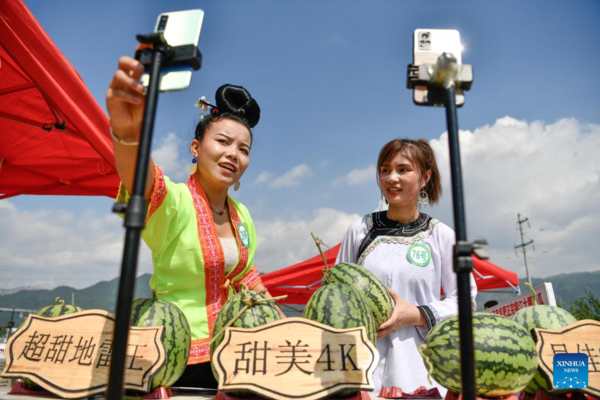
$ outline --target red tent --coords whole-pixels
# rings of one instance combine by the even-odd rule
[[[280,302],[290,304],[305,304],[311,296],[320,286],[324,266],[321,254],[307,260],[280,270],[268,273],[260,277],[272,296],[288,295],[288,297]],[[516,273],[502,269],[488,261],[473,256],[474,268],[473,274],[479,291],[500,291],[501,289],[519,292],[519,280]],[[329,266],[333,266],[342,243],[324,252],[325,257]]]
[[[26,194],[51,195],[96,195],[115,196],[119,180],[114,167],[114,161],[107,117],[91,95],[77,72],[57,48],[21,0],[3,1],[0,10],[0,199]]]

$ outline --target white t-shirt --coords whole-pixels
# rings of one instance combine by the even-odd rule
[[[453,270],[453,246],[455,242],[455,232],[446,225],[422,213],[416,221],[405,225],[387,218],[387,211],[365,215],[353,223],[345,234],[336,262],[348,262],[360,264],[375,275],[383,284],[391,289],[407,302],[415,306],[425,306],[431,318],[430,327],[458,313],[458,294],[456,276]],[[374,375],[375,395],[379,394],[381,387],[399,387],[405,392],[411,392],[423,385],[427,388],[438,387],[443,397],[447,390],[432,380],[433,386],[428,382],[426,368],[417,348],[424,340],[429,328],[418,328],[411,326],[392,332],[389,336],[379,339],[377,345],[380,357],[380,361]],[[471,303],[473,312],[476,308],[475,298],[477,291],[475,281],[471,275]],[[441,293],[442,287],[445,295],[443,300]]]

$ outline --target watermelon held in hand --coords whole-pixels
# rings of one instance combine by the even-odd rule
[[[534,289],[527,283],[524,284],[533,292],[534,305],[529,307],[522,308],[509,318],[525,328],[529,333],[533,329],[538,328],[552,330],[558,330],[577,321],[575,317],[567,311],[559,307],[544,305],[537,305],[537,295]],[[538,370],[532,380],[523,390],[528,394],[534,396],[539,390],[550,391],[545,379],[539,370]],[[553,390],[552,394],[561,394],[568,393],[570,390]]]
[[[178,380],[185,370],[189,356],[191,341],[191,331],[187,319],[181,310],[171,302],[153,297],[155,298],[139,299],[135,300],[132,305],[132,326],[139,327],[164,326],[164,333],[162,341],[164,347],[166,359],[163,367],[159,369],[152,379],[151,390],[161,387],[169,388]]]
[[[320,288],[312,295],[304,309],[303,317],[338,329],[345,329],[365,326],[368,338],[375,346],[377,345],[375,320],[364,296],[351,285],[339,283],[331,283]]]
[[[500,397],[515,393],[526,387],[537,370],[538,364],[538,358],[534,342],[530,334],[520,325],[509,319],[495,314],[483,313],[473,313],[473,327],[475,358],[475,378],[476,396],[481,397]],[[424,343],[419,346],[419,351],[423,358],[430,375],[441,385],[454,393],[460,393],[462,388],[459,342],[459,322],[458,317],[452,317],[435,326],[428,335]]]
[[[376,327],[378,328],[391,317],[393,306],[391,296],[381,281],[365,268],[360,265],[352,263],[340,263],[323,271],[325,275],[322,281],[323,286],[333,282],[352,285],[356,289],[364,296],[370,308],[375,320]]]
[[[55,304],[44,307],[34,313],[34,315],[45,317],[53,318],[65,315],[67,315],[82,311],[84,311],[82,308],[72,305],[65,304],[64,300],[60,299],[60,297],[55,297]],[[41,387],[29,379],[25,378],[21,378],[21,381],[30,389],[35,390],[39,390]],[[25,322],[19,327],[20,329]]]
[[[249,290],[242,284],[242,290],[227,300],[221,309],[215,321],[213,328],[213,336],[210,343],[210,354],[212,371],[216,380],[219,381],[219,376],[214,365],[215,360],[214,353],[224,338],[225,328],[230,326],[233,327],[250,329],[258,327],[281,319],[281,315],[273,298],[268,298],[263,294]],[[226,394],[235,397],[252,397],[256,396],[254,393],[245,391],[231,391]]]
[[[376,329],[375,320],[365,297],[351,285],[340,283],[330,283],[318,289],[310,298],[304,310],[303,317],[310,320],[315,321],[334,328],[341,329],[354,328],[364,326],[369,340],[377,347]],[[346,389],[336,393],[331,397],[340,398],[347,398],[355,396],[358,391]]]

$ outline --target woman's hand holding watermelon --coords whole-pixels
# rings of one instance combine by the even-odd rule
[[[423,316],[417,307],[410,304],[405,301],[397,294],[389,288],[386,287],[392,298],[395,305],[391,316],[388,321],[382,324],[377,332],[377,338],[387,337],[392,331],[398,330],[407,326],[425,326],[426,322]]]

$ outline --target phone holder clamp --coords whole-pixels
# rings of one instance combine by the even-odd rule
[[[139,34],[135,36],[142,45],[135,53],[135,59],[139,60],[144,66],[149,71],[152,60],[152,56],[153,50],[162,52],[167,57],[162,67],[191,66],[193,70],[200,70],[202,61],[202,55],[197,46],[192,44],[177,46],[169,46],[162,32],[155,32],[145,35]]]
[[[467,91],[470,90],[473,80],[473,71],[471,65],[462,64],[458,64],[456,59],[451,53],[444,53],[437,58],[436,64],[422,64],[418,65],[408,64],[407,85],[407,89],[414,89],[415,86],[425,86],[431,88],[444,88],[450,81],[454,82],[456,88],[462,89]]]

